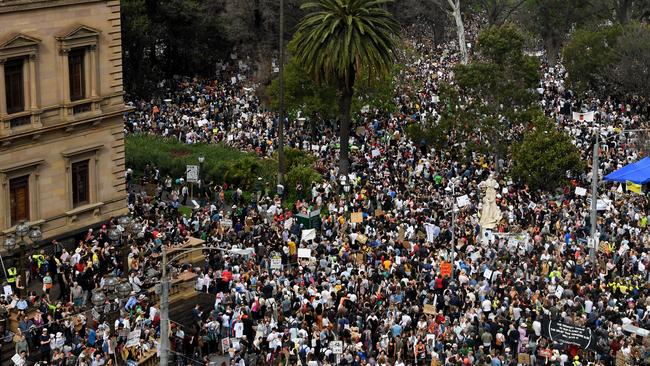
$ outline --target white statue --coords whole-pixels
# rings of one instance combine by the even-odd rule
[[[502,213],[496,203],[496,190],[499,186],[498,184],[491,174],[490,174],[489,178],[479,184],[479,188],[485,193],[483,198],[480,225],[482,229],[494,229],[502,217]]]

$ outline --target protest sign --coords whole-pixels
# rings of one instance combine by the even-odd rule
[[[302,230],[302,235],[301,237],[302,241],[307,241],[312,240],[316,238],[316,230],[314,229],[309,229],[305,230]]]
[[[583,122],[593,122],[594,120],[594,113],[592,110],[591,112],[581,113],[577,112],[573,112],[573,119],[574,121]]]
[[[584,349],[593,349],[594,345],[592,341],[592,331],[588,328],[570,325],[562,322],[545,319],[542,323],[542,335],[552,341],[564,344],[571,344],[576,345]]]
[[[311,249],[303,248],[299,248],[298,251],[298,258],[311,258]]]
[[[141,329],[136,329],[136,330],[129,332],[127,339],[126,345],[124,346],[128,347],[132,347],[138,345],[140,342]]]
[[[464,207],[470,204],[470,200],[468,195],[462,195],[464,196],[457,197],[456,202],[457,200],[457,206],[460,208]]]
[[[587,192],[587,190],[585,188],[581,187],[576,187],[575,190],[575,194],[579,196],[586,196]]]
[[[530,365],[531,360],[530,359],[530,355],[526,353],[519,353],[518,356],[518,364],[523,365]]]
[[[278,255],[271,257],[270,266],[271,269],[274,270],[278,270],[282,268],[282,258]]]
[[[361,212],[353,212],[351,215],[351,222],[354,223],[359,223],[363,222],[363,213]]]
[[[426,314],[434,315],[437,313],[436,310],[435,306],[431,304],[424,304],[423,311]]]

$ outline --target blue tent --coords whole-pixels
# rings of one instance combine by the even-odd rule
[[[648,157],[631,164],[629,164],[611,173],[604,178],[605,180],[623,183],[630,181],[639,184],[646,184],[650,183],[650,158]]]

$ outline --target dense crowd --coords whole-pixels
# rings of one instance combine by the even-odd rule
[[[129,208],[142,228],[127,239],[132,298],[120,307],[120,321],[107,325],[87,319],[65,323],[75,307],[83,307],[108,273],[120,275],[124,255],[108,243],[107,230],[120,225],[114,221],[82,240],[72,254],[62,250],[31,270],[31,275],[64,285],[60,298],[17,295],[9,307],[38,308],[40,321],[22,321],[15,352],[39,350],[48,359],[66,358],[80,348],[90,356],[87,365],[109,364],[125,348],[129,330],[143,329],[135,353],[154,349],[159,320],[156,307],[145,296],[147,270],[160,271],[159,247],[181,245],[190,235],[227,251],[206,253],[206,261],[197,269],[180,262],[176,270],[196,272],[196,290],[214,295],[214,307],[194,310],[192,326],[175,334],[174,351],[182,362],[199,362],[212,352],[227,354],[234,365],[290,364],[323,365],[586,365],[642,364],[650,359],[648,339],[628,329],[650,328],[650,297],[647,286],[650,201],[646,196],[627,193],[623,187],[606,185],[599,188],[605,206],[598,214],[600,241],[594,262],[589,257],[589,201],[575,189],[590,186],[591,172],[570,178],[572,183],[559,192],[534,191],[507,178],[508,161],[494,162],[479,154],[467,154],[463,140],[437,150],[408,139],[405,126],[439,114],[436,96],[441,82],[453,82],[452,66],[459,61],[455,42],[436,44],[427,37],[432,32],[422,25],[406,30],[415,56],[408,59],[400,79],[421,81],[421,90],[396,89],[397,113],[373,110],[356,115],[350,141],[360,148],[351,152],[350,190],[344,190],[337,175],[336,127],[322,125],[316,132],[288,122],[285,137],[289,146],[311,151],[325,179],[300,189],[299,199],[291,208],[282,207],[282,197],[267,192],[249,202],[241,199],[226,203],[220,181],[207,188],[202,204],[187,217],[178,213],[187,188],[151,169],[151,180],[159,185],[158,193],[150,196],[134,187],[129,197]],[[263,108],[241,65],[233,62],[221,65],[215,79],[180,79],[169,82],[169,95],[163,100],[133,101],[136,110],[125,118],[125,133],[148,133],[174,138],[185,143],[222,143],[263,156],[271,155],[276,145],[277,117]],[[571,137],[589,163],[595,133],[601,134],[600,177],[645,155],[636,135],[620,132],[648,128],[649,103],[641,99],[622,100],[577,96],[563,86],[565,72],[560,64],[553,67],[543,65],[539,89],[541,106]],[[498,182],[496,201],[502,215],[493,231],[480,227],[484,194],[479,185],[491,176]],[[547,331],[549,321],[591,331],[593,342],[586,347],[551,339]],[[595,111],[594,122],[576,121],[571,115],[575,112]],[[469,203],[453,213],[456,198],[467,195]],[[467,26],[467,41],[474,41],[479,26]],[[317,220],[303,219],[318,210]]]

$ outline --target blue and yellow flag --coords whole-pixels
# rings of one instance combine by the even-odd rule
[[[638,194],[642,194],[642,185],[634,183],[634,182],[628,180],[627,182],[626,180],[626,186],[627,190]]]

